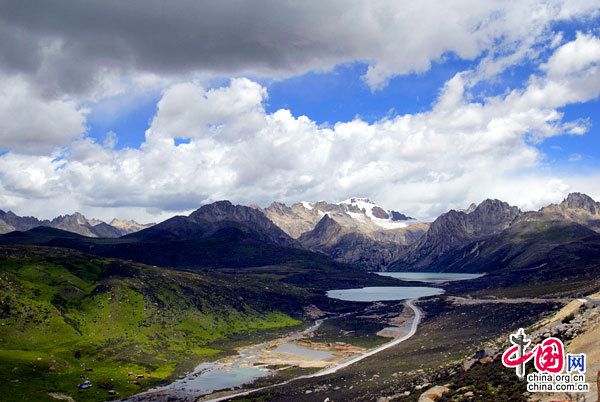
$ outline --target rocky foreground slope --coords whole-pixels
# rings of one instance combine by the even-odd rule
[[[600,383],[600,292],[586,298],[573,300],[553,315],[530,326],[526,332],[532,340],[532,347],[548,337],[555,337],[562,340],[568,353],[586,353],[586,381],[590,386],[590,393],[530,393],[526,391],[525,383],[517,380],[513,370],[505,369],[501,364],[501,355],[508,345],[506,334],[481,346],[481,349],[472,356],[455,364],[446,365],[435,373],[430,373],[410,389],[391,395],[379,397],[377,402],[398,401],[405,400],[410,395],[419,402],[473,401],[482,400],[495,396],[496,400],[548,402],[555,401],[597,401]],[[428,382],[428,378],[437,378],[436,382]],[[506,394],[506,390],[511,390],[512,394]]]

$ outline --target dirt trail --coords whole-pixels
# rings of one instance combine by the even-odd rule
[[[532,303],[536,304],[553,303],[568,303],[573,299],[567,298],[509,298],[479,299],[467,298],[455,296],[448,296],[448,300],[456,304],[461,305],[491,304],[495,304],[499,303],[508,304]]]

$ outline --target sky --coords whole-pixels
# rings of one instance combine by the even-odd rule
[[[272,202],[339,201],[355,196],[368,197],[383,206],[424,220],[487,198],[499,198],[528,211],[561,200],[570,192],[580,191],[600,200],[600,0],[490,1],[295,1],[102,1],[51,0],[42,3],[28,0],[0,0],[0,209],[46,218],[77,211],[98,219],[132,218],[146,223],[189,212],[208,202],[225,199],[241,204],[266,206]]]

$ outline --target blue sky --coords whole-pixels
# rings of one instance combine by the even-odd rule
[[[458,72],[468,68],[472,63],[459,60],[449,60],[444,62],[434,64],[430,71],[420,74],[412,74],[395,78],[382,90],[372,91],[362,78],[368,66],[362,63],[350,63],[335,67],[333,71],[322,73],[311,73],[282,80],[256,79],[268,89],[268,98],[264,103],[266,111],[270,113],[282,108],[291,110],[294,115],[305,115],[319,124],[334,124],[339,121],[349,121],[358,117],[370,123],[391,115],[423,112],[430,108],[444,82]],[[89,117],[89,135],[101,141],[106,133],[111,130],[119,134],[119,147],[138,147],[144,140],[144,133],[156,112],[156,106],[161,94],[154,94],[124,113],[113,118],[95,117],[93,104],[91,106],[92,112]],[[206,87],[225,86],[228,82],[218,78]]]
[[[479,60],[471,61],[460,60],[456,56],[448,55],[441,61],[433,63],[431,69],[424,73],[410,74],[393,78],[384,89],[372,91],[362,78],[368,67],[365,63],[349,63],[337,66],[330,72],[314,72],[282,80],[256,79],[268,89],[268,99],[263,103],[267,112],[272,113],[279,109],[290,109],[295,116],[305,115],[319,124],[333,124],[352,120],[357,117],[371,123],[384,118],[401,114],[413,114],[427,111],[431,108],[445,82],[459,72],[475,68]],[[535,144],[547,157],[545,163],[552,168],[568,172],[598,168],[600,161],[600,98],[585,102],[569,105],[559,109],[567,121],[583,119],[590,121],[590,128],[587,134],[579,136],[556,136]],[[88,134],[100,142],[109,131],[117,132],[119,139],[117,148],[138,147],[144,140],[144,134],[157,110],[157,103],[160,99],[160,93],[154,93],[140,99],[135,105],[131,105],[125,113],[119,113],[114,116],[95,115],[93,104],[88,119]],[[483,82],[473,89],[473,97],[495,96],[511,89],[518,89],[525,85],[529,76],[539,72],[537,64],[523,63],[509,69],[489,82]],[[226,80],[216,79],[206,87],[218,87],[226,85]],[[576,37],[574,28],[564,33],[565,39]]]
[[[400,114],[413,114],[427,111],[431,108],[445,82],[459,72],[474,69],[485,55],[472,60],[464,60],[451,52],[432,62],[431,68],[422,73],[413,73],[392,78],[383,89],[373,91],[363,79],[368,67],[367,63],[353,62],[337,65],[329,72],[312,72],[284,79],[274,80],[258,76],[252,78],[267,88],[269,96],[264,105],[267,112],[271,113],[279,109],[290,109],[294,115],[305,115],[319,124],[334,124],[340,121],[349,121],[357,117],[371,123],[384,118]],[[581,103],[569,105],[559,109],[564,115],[565,120],[587,119],[591,128],[584,136],[559,136],[535,145],[548,156],[547,162],[560,169],[586,169],[598,164],[600,160],[600,126],[597,121],[600,116],[600,99],[596,99]],[[150,93],[128,106],[124,112],[107,116],[101,112],[95,114],[95,105],[90,102],[91,113],[88,118],[88,135],[101,141],[109,130],[119,135],[118,148],[137,147],[144,141],[144,134],[157,110],[157,103],[160,99],[160,93]],[[537,61],[523,60],[490,80],[481,82],[470,91],[474,99],[498,95],[510,90],[524,87],[530,75],[540,73],[538,60],[543,60],[551,54],[551,49],[541,47]],[[564,41],[574,40],[578,31],[598,32],[599,17],[581,23],[569,21],[552,24],[551,30],[562,33]],[[228,77],[212,78],[205,86],[211,88],[227,86]],[[580,155],[581,159],[574,161],[573,155]]]

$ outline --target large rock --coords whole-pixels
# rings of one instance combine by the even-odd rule
[[[444,386],[443,386],[438,385],[431,388],[426,391],[419,397],[418,402],[433,402],[440,398],[443,394],[449,391],[450,389]]]

